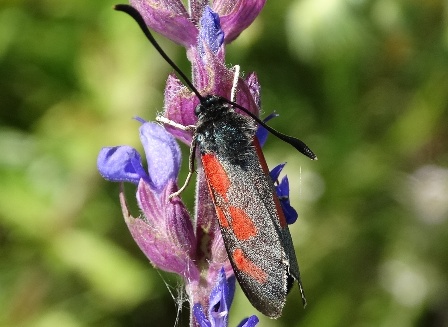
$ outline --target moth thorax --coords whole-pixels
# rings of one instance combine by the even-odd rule
[[[211,116],[215,116],[220,114],[221,113],[229,110],[229,108],[226,104],[224,98],[214,95],[210,95],[206,97],[205,97],[203,101],[197,105],[194,111],[195,115],[199,118],[204,115]]]

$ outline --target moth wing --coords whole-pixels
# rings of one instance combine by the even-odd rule
[[[278,213],[279,208],[274,201],[273,184],[268,174],[265,173],[255,149],[244,154],[244,165],[239,165],[224,158],[220,158],[212,154],[202,154],[202,162],[221,227],[221,231],[229,258],[242,289],[254,307],[269,317],[276,318],[280,316],[286,300],[286,296],[290,282],[288,278],[291,267],[290,259],[291,253],[286,253],[284,241],[285,237],[284,229],[281,225]]]

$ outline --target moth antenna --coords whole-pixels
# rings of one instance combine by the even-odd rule
[[[281,140],[291,145],[304,155],[308,157],[312,160],[317,160],[318,158],[308,146],[302,141],[296,138],[289,136],[278,131],[268,125],[255,115],[247,109],[234,102],[224,99],[224,101],[233,106],[243,111],[247,114],[258,123],[268,130],[272,134]]]
[[[184,81],[188,86],[197,96],[201,103],[205,101],[205,99],[198,91],[190,80],[182,71],[169,57],[160,46],[155,39],[148,28],[143,18],[137,9],[129,5],[119,4],[114,6],[114,9],[128,14],[136,21],[146,37],[154,47],[165,60],[177,73]]]

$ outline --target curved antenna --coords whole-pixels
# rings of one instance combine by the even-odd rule
[[[281,140],[291,145],[304,155],[308,157],[312,160],[317,160],[318,158],[308,146],[302,141],[296,138],[289,136],[278,131],[268,125],[255,115],[247,109],[234,102],[228,100],[223,98],[224,101],[229,104],[243,111],[247,114],[258,123],[268,130],[272,134]]]
[[[206,99],[202,96],[189,79],[181,70],[168,56],[160,46],[155,39],[149,30],[143,18],[137,10],[133,7],[129,5],[120,4],[113,6],[115,10],[124,12],[131,16],[138,24],[141,29],[147,38],[169,65],[175,70],[188,86],[195,94],[202,104]]]

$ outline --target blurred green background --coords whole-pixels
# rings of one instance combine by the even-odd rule
[[[282,318],[275,321],[261,317],[260,326],[448,326],[448,1],[436,0],[269,0],[257,21],[227,48],[227,63],[240,65],[245,72],[256,71],[261,82],[264,114],[276,111],[282,116],[271,123],[275,128],[303,139],[320,158],[313,163],[271,136],[265,149],[270,166],[287,160],[286,172],[290,178],[292,202],[300,213],[299,221],[291,227],[309,304],[303,311],[297,288],[290,295]],[[118,203],[118,185],[103,181],[96,170],[96,155],[102,146],[128,144],[140,149],[136,116],[151,120],[162,110],[164,81],[171,70],[153,49],[130,18],[111,9],[115,1],[2,0],[0,10],[0,326],[164,326],[188,326],[188,310],[177,277],[154,270],[129,236]],[[255,311],[239,291],[232,310],[230,327]],[[164,49],[188,72],[189,67],[183,49],[158,36]],[[193,186],[184,193],[192,211]],[[184,156],[183,180],[188,165]],[[127,186],[131,198],[134,187]]]

